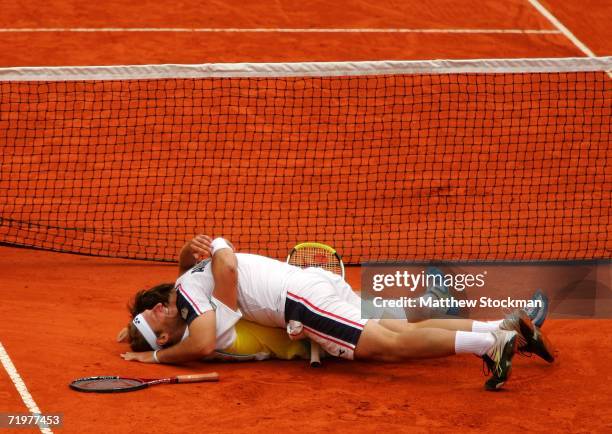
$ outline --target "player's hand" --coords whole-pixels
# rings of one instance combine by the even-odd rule
[[[146,352],[127,352],[120,355],[124,360],[129,361],[135,361],[145,363],[156,363],[153,357],[153,351]]]
[[[124,327],[118,334],[116,340],[117,338],[117,342],[121,343],[128,342],[128,331],[127,327]]]
[[[294,320],[290,320],[286,328],[290,340],[298,340],[305,339],[307,336],[304,331],[302,323],[298,321]]]
[[[205,235],[196,235],[190,242],[189,246],[192,254],[194,258],[198,261],[204,258],[211,256],[211,244],[212,240],[209,236]]]

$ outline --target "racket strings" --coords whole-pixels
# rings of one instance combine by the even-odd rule
[[[130,389],[142,386],[143,382],[137,379],[106,377],[99,377],[101,378],[96,378],[73,381],[74,388],[82,390],[90,390],[94,391],[107,390],[111,390]]]
[[[150,379],[115,376],[99,376],[80,378],[75,380],[69,384],[69,387],[80,392],[93,392],[104,393],[127,392],[142,389],[151,386],[161,384],[193,383],[218,381],[219,375],[214,371],[209,373],[181,375],[166,378]]]
[[[302,268],[311,267],[317,267],[325,269],[335,274],[342,275],[342,271],[340,262],[336,255],[331,252],[321,248],[313,247],[304,247],[293,252],[289,261],[290,264],[298,266]]]

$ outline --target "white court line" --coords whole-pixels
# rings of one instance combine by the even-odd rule
[[[549,11],[537,0],[528,0],[531,5],[547,19],[556,28],[566,37],[579,49],[587,56],[592,58],[597,57],[593,51],[592,51],[582,42],[562,23]]]
[[[16,389],[19,393],[25,405],[32,414],[41,414],[41,413],[37,405],[33,399],[26,386],[16,369],[13,363],[1,342],[0,343],[0,360],[5,369],[12,381]],[[41,423],[39,425],[40,431],[44,434],[53,434],[52,430]]]
[[[0,28],[0,33],[27,33],[50,32],[83,33],[108,32],[156,32],[179,33],[416,33],[481,34],[560,34],[561,30],[555,29],[479,29],[457,28],[453,29],[413,28],[125,28],[105,27],[103,28]]]

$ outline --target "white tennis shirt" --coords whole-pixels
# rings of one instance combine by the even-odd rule
[[[289,280],[296,272],[300,273],[300,268],[288,264],[271,258],[252,254],[237,253],[238,291],[238,305],[244,319],[255,322],[262,325],[274,327],[285,327],[284,311],[287,292],[287,287]],[[214,282],[210,261],[204,261],[184,273],[176,282],[176,287],[179,294],[183,294],[185,299],[193,309],[195,314],[201,314],[210,309],[211,302],[214,289]],[[187,312],[182,316],[187,320]]]

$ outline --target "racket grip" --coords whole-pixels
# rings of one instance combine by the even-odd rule
[[[312,341],[311,340],[310,359],[310,366],[314,368],[316,368],[321,366],[320,355],[321,348],[320,347],[316,342]]]
[[[215,371],[211,373],[199,374],[181,375],[177,376],[178,383],[184,383],[205,382],[219,381],[219,375]]]

